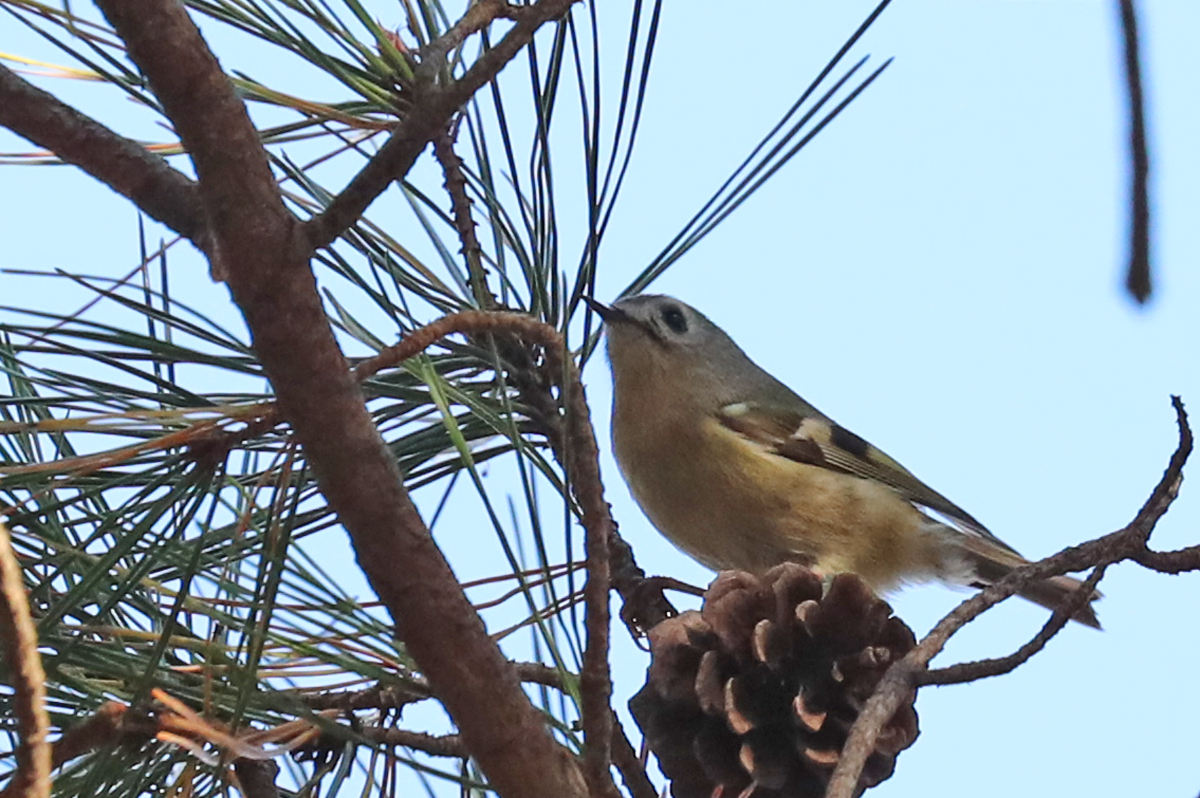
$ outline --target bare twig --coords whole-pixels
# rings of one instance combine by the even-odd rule
[[[343,710],[376,709],[397,709],[433,697],[433,692],[426,680],[413,677],[402,683],[391,683],[354,691],[337,691],[302,694],[296,697],[312,710],[338,709]],[[563,682],[562,674],[555,668],[536,662],[516,662],[513,666],[522,682],[543,685],[562,690]]]
[[[470,36],[482,30],[498,18],[515,19],[531,10],[529,6],[513,6],[504,0],[476,0],[456,23],[441,36],[422,47],[420,52],[423,62],[438,66],[448,52],[461,44]]]
[[[1148,181],[1149,159],[1145,125],[1145,105],[1141,76],[1137,19],[1134,0],[1118,0],[1124,43],[1124,64],[1129,104],[1129,133],[1131,168],[1130,201],[1130,252],[1126,286],[1133,298],[1140,303],[1146,302],[1152,291],[1152,282],[1150,258],[1150,217]]]
[[[1200,570],[1200,546],[1191,546],[1183,549],[1167,552],[1159,552],[1148,549],[1138,552],[1131,558],[1148,569],[1168,574],[1176,574],[1184,572]]]
[[[547,22],[562,17],[576,0],[540,0],[531,6],[521,7],[512,28],[503,39],[478,59],[461,78],[442,88],[428,82],[414,88],[414,99],[404,118],[381,149],[331,202],[324,211],[303,224],[308,243],[314,249],[328,246],[357,220],[371,203],[394,181],[404,177],[428,142],[445,129],[454,113],[480,88],[493,79],[513,57],[529,43],[539,28]]]
[[[388,746],[404,746],[434,756],[464,759],[472,757],[472,753],[464,744],[460,735],[453,734],[436,736],[425,733],[396,728],[367,727],[358,731],[361,736],[372,742]]]
[[[659,794],[647,775],[644,764],[637,752],[632,746],[615,714],[612,720],[613,736],[612,752],[613,762],[621,776],[626,789],[633,798],[658,798]]]
[[[1182,470],[1193,448],[1193,438],[1181,400],[1172,396],[1179,429],[1179,443],[1161,479],[1131,523],[1122,529],[1015,570],[1002,580],[966,600],[940,621],[910,652],[887,671],[856,721],[828,786],[825,798],[848,798],[855,794],[862,769],[874,747],[880,731],[897,709],[927,677],[924,672],[952,635],[983,612],[1031,583],[1068,572],[1092,568],[1097,569],[1071,603],[1085,601],[1108,565],[1130,559],[1144,564],[1164,561],[1172,569],[1195,556],[1194,551],[1200,547],[1164,554],[1149,550],[1147,544],[1150,535],[1177,495],[1182,479]],[[1014,654],[1014,668],[1042,647],[1065,623],[1052,618],[1045,630]],[[971,664],[962,668],[979,667],[979,678],[988,676],[1008,658]],[[947,668],[942,673],[951,676],[962,675],[964,671]],[[1062,609],[1068,618],[1074,606]]]
[[[74,165],[129,199],[148,215],[190,240],[201,250],[208,250],[207,229],[197,185],[187,176],[168,165],[165,159],[117,133],[24,80],[7,68],[0,66],[0,124],[33,143],[54,153],[60,160]]]
[[[45,675],[38,650],[37,632],[31,618],[21,568],[16,558],[7,526],[0,522],[0,640],[11,676],[13,692],[12,702],[20,740],[16,753],[16,771],[3,793],[4,798],[49,798],[51,784],[50,777],[52,751],[48,739],[49,717],[45,707]]]
[[[609,542],[614,525],[604,495],[599,466],[599,454],[583,388],[569,360],[563,367],[574,380],[565,392],[568,411],[568,476],[583,515],[581,521],[587,533],[585,542],[588,576],[584,589],[587,637],[580,679],[583,727],[586,745],[584,767],[592,795],[618,797],[610,772],[612,732],[612,714],[610,702],[612,686],[608,660],[610,620],[609,614],[610,564]]]
[[[460,240],[475,301],[483,309],[495,309],[499,304],[489,289],[486,272],[482,260],[482,249],[476,234],[476,226],[471,216],[471,201],[467,193],[466,179],[462,169],[462,163],[454,149],[454,134],[449,129],[434,138],[434,155],[442,167],[445,187],[451,200],[451,215]]]
[[[1033,638],[1011,654],[1005,656],[958,664],[938,669],[929,670],[915,675],[918,686],[958,684],[1009,673],[1041,650],[1071,619],[1074,614],[1091,600],[1096,585],[1104,575],[1107,565],[1100,565],[1095,568],[1090,576],[1068,601],[1056,609],[1044,626]]]

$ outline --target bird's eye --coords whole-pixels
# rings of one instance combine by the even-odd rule
[[[676,306],[668,306],[662,310],[661,317],[665,324],[674,332],[678,334],[683,334],[687,332],[688,327],[686,318],[682,310]]]

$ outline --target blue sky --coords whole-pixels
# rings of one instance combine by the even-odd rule
[[[1147,309],[1134,308],[1120,289],[1126,248],[1124,102],[1117,19],[1109,2],[896,2],[868,35],[861,50],[897,60],[881,79],[784,172],[655,286],[704,310],[735,337],[756,360],[841,423],[879,445],[1028,556],[1037,557],[1121,527],[1131,519],[1162,472],[1176,441],[1168,394],[1197,397],[1200,219],[1200,104],[1196,103],[1198,4],[1141,3],[1151,117],[1157,294]],[[1200,650],[1186,613],[1195,604],[1200,575],[1159,576],[1125,564],[1110,571],[1099,610],[1106,632],[1069,628],[1038,657],[1012,675],[968,686],[926,689],[918,700],[923,733],[876,795],[1194,795],[1200,782],[1190,759],[1200,701],[1192,664]],[[675,227],[781,109],[870,4],[761,3],[754,22],[725,24],[729,5],[695,4],[669,15],[654,90],[672,98],[641,142],[638,179],[628,194],[654,200],[625,206],[646,227]],[[955,639],[938,664],[1008,652],[1038,629],[1045,612],[1013,600],[977,621]],[[938,585],[894,595],[893,606],[919,632],[927,629],[962,597]],[[1197,543],[1200,499],[1186,482],[1182,497],[1154,535],[1158,547]],[[647,537],[637,549],[648,568],[687,576],[675,553]],[[603,273],[617,291],[619,267]]]
[[[1195,347],[1200,338],[1200,163],[1198,4],[1179,0],[1140,3],[1153,168],[1156,295],[1147,308],[1135,308],[1121,291],[1126,248],[1126,133],[1118,31],[1113,4],[1096,0],[896,0],[856,50],[895,61],[882,78],[761,191],[653,286],[697,306],[734,336],[752,357],[838,421],[879,445],[1026,555],[1035,558],[1121,527],[1131,519],[1157,481],[1177,440],[1168,395],[1177,393],[1200,409]],[[1031,662],[1011,675],[967,686],[925,689],[918,700],[923,733],[877,796],[1131,795],[1194,796],[1200,785],[1192,757],[1200,698],[1193,665],[1200,657],[1194,619],[1200,575],[1162,576],[1124,564],[1109,571],[1099,612],[1106,632],[1070,627]],[[739,3],[667,2],[642,133],[623,201],[601,255],[598,297],[611,300],[678,229],[793,100],[874,4],[761,1]],[[6,168],[0,267],[50,268],[59,264],[115,276],[129,271],[136,259],[135,220],[127,206],[66,168]],[[1007,653],[1038,630],[1046,613],[1014,599],[960,633],[937,664]],[[604,470],[615,512],[645,569],[703,584],[711,576],[656,535],[631,501],[610,458]],[[920,634],[966,594],[927,585],[890,597],[897,612]],[[1200,496],[1189,482],[1152,540],[1162,549],[1200,543]],[[616,654],[618,703],[638,688],[645,656],[622,641]],[[607,374],[599,358],[589,366],[589,391],[602,440],[607,440]],[[217,307],[225,296],[197,267],[180,266],[180,280],[195,301]],[[6,20],[0,30],[0,50],[50,55]],[[52,88],[108,111],[97,93],[58,82]],[[453,547],[462,573],[489,570]],[[158,137],[131,113],[126,131]],[[4,136],[0,150],[25,148]]]

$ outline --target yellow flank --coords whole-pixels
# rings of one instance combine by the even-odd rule
[[[712,416],[692,429],[673,424],[662,415],[656,419],[643,418],[636,437],[614,430],[614,446],[626,480],[652,523],[678,547],[713,570],[736,568],[759,573],[787,559],[809,565],[825,573],[857,572],[878,590],[888,590],[902,581],[917,581],[937,576],[944,570],[937,537],[928,531],[929,520],[891,489],[879,483],[781,457],[722,425]]]

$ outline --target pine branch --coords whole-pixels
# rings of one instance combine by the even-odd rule
[[[514,26],[499,42],[476,61],[461,78],[444,87],[439,87],[426,78],[425,84],[414,87],[415,99],[388,141],[322,213],[307,221],[304,226],[309,245],[314,249],[328,246],[360,218],[367,208],[392,182],[403,178],[426,145],[448,125],[453,115],[482,87],[492,80],[528,43],[542,25],[565,15],[576,0],[540,0],[531,6],[513,7],[503,3],[487,3],[486,7],[494,10],[497,15],[506,8],[516,20]],[[463,32],[456,26],[446,35],[457,39]]]
[[[504,796],[579,795],[585,793],[574,761],[548,734],[541,716],[521,689],[514,669],[489,637],[405,490],[397,465],[371,419],[326,318],[308,260],[310,250],[299,227],[284,206],[256,130],[216,60],[181,6],[161,0],[130,5],[114,0],[98,3],[150,83],[195,163],[204,204],[216,244],[214,270],[225,277],[251,331],[255,351],[277,393],[280,408],[302,444],[320,488],[351,537],[359,563],[395,621],[398,634],[458,726],[467,745],[497,791]]]
[[[95,120],[24,80],[7,68],[0,66],[0,124],[33,143],[54,153],[60,160],[76,166],[130,200],[148,215],[190,240],[204,252],[209,244],[202,206],[196,183],[140,144],[121,136]]]

